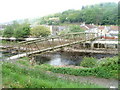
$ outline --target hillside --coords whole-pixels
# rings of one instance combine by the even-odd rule
[[[67,24],[72,23],[80,23],[85,22],[86,24],[90,24],[92,23],[100,25],[115,25],[117,24],[118,16],[118,4],[114,3],[113,3],[107,2],[109,3],[104,3],[88,6],[83,6],[82,9],[78,10],[70,10],[72,9],[65,11],[61,12],[63,13],[58,13],[51,15],[46,16],[33,20],[35,21],[31,23],[34,23],[41,24],[56,25],[66,24],[67,22]]]

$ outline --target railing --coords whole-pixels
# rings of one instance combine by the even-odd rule
[[[86,45],[84,45],[85,43],[84,42],[88,41],[92,42],[90,41],[94,41],[94,40],[99,38],[100,40],[100,36],[99,36],[97,32],[97,34],[95,33],[85,33],[81,32],[77,33],[70,33],[68,34],[55,36],[43,38],[39,38],[34,40],[26,41],[19,42],[13,41],[9,43],[5,44],[11,47],[7,48],[8,50],[12,50],[12,48],[15,52],[15,49],[17,54],[18,52],[18,56],[12,57],[11,59],[18,57],[22,57],[28,55],[34,55],[36,54],[50,51],[63,48],[64,47],[74,46],[75,44],[75,48],[78,44],[80,47],[80,43],[83,44],[81,48],[84,50],[88,50],[84,47]],[[91,50],[94,50],[91,48],[90,46]]]
[[[95,39],[96,38],[95,33],[86,33],[81,32],[77,33],[71,33],[63,35],[53,36],[55,37],[50,37],[42,38],[34,40],[18,43],[20,44],[19,49],[24,49],[26,52],[27,53],[35,51],[42,52],[39,50],[45,51],[59,48],[71,45],[82,42],[89,40]]]

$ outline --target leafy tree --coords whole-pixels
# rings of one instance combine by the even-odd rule
[[[21,26],[24,33],[23,32],[23,37],[28,37],[30,34],[30,28],[29,24],[25,24],[27,23],[21,25]]]
[[[70,33],[79,32],[83,32],[85,31],[81,28],[80,27],[79,25],[72,25],[70,26],[66,29],[62,31],[61,30],[58,34],[60,35]]]
[[[3,36],[3,32],[5,31],[1,30],[0,32],[0,36]]]
[[[60,23],[79,23],[84,22],[88,24],[95,23],[93,24],[104,25],[114,25],[112,24],[116,25],[117,24],[118,16],[118,6],[120,6],[115,3],[99,3],[101,4],[97,4],[88,6],[83,6],[81,10],[68,10],[64,11],[61,13],[57,13],[52,15],[46,16],[41,18],[40,21],[41,23],[40,24],[58,25]],[[60,21],[57,22],[49,21],[49,18],[53,18],[55,17],[59,17]]]
[[[40,24],[46,24],[47,23],[47,19],[46,21],[45,17],[42,17],[40,20],[39,18]]]
[[[69,31],[70,33],[73,32],[83,32],[84,30],[82,28],[81,29],[79,25],[72,25],[69,27]]]
[[[62,15],[60,18],[60,22],[63,23],[67,20],[67,16],[66,15]]]
[[[22,29],[24,28],[21,27],[20,27],[16,28],[16,30],[14,32],[14,37],[16,38],[20,38],[24,37],[24,31]]]
[[[16,27],[14,33],[14,37],[19,38],[24,38],[29,36],[30,34],[30,25],[26,23],[22,23],[24,24],[20,24],[17,28]]]
[[[7,25],[3,33],[3,35],[4,37],[8,37],[9,38],[13,36],[14,32],[12,25],[9,25],[8,27]]]
[[[32,30],[30,32],[32,36],[37,37],[45,37],[49,35],[50,35],[50,31],[47,27],[41,26],[37,26],[30,29]]]

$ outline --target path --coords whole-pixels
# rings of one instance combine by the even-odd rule
[[[50,74],[52,74],[60,78],[69,80],[76,81],[83,83],[89,83],[98,85],[103,86],[106,88],[110,88],[112,86],[116,88],[118,88],[118,80],[112,79],[99,78],[92,76],[77,76],[65,74],[53,73],[48,71],[47,73]]]

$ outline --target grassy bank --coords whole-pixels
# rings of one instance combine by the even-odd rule
[[[8,63],[4,62],[2,66],[2,70],[3,82],[3,87],[6,88],[102,88],[102,86],[100,86],[92,84],[86,83],[82,83],[75,81],[65,80],[58,78],[57,77],[53,75],[49,75],[45,73],[45,71],[40,68],[33,68],[37,66],[38,65],[32,66],[31,66],[29,62],[25,60],[19,60],[21,61],[17,61],[15,65],[15,63]]]
[[[104,58],[103,60],[99,61],[95,67],[91,68],[76,68],[78,69],[74,68],[72,68],[68,67],[70,68],[66,67],[56,67],[49,65],[44,65],[44,64],[40,66],[36,66],[37,69],[39,67],[45,69],[49,71],[51,71],[55,73],[59,73],[72,75],[81,76],[93,76],[105,78],[111,78],[118,79],[118,68],[119,70],[118,65],[118,57],[116,56],[117,57],[109,58]]]
[[[8,63],[4,62],[2,66],[3,83],[3,87],[10,88],[102,88],[103,86],[96,85],[88,83],[81,83],[77,81],[74,81],[61,79],[51,74],[51,76],[49,73],[49,75],[44,72],[49,71],[51,71],[55,73],[59,73],[72,75],[81,76],[93,76],[107,78],[118,78],[118,57],[108,58],[106,58],[99,62],[97,66],[93,68],[83,68],[59,67],[55,67],[50,65],[44,64],[40,65],[36,65],[32,66],[28,60],[28,58],[26,57],[23,58],[13,63]]]

